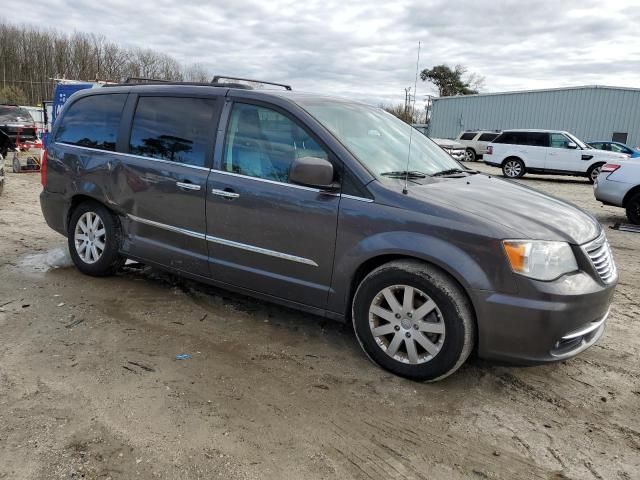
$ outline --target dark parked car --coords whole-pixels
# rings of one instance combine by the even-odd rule
[[[27,141],[36,141],[37,139],[35,122],[28,111],[24,108],[12,105],[0,105],[0,131],[6,134],[11,141],[12,148],[18,139],[20,142]]]
[[[69,100],[54,127],[43,172],[42,210],[50,227],[67,236],[72,257],[79,271],[98,277],[115,273],[127,257],[198,280],[340,320],[353,322],[358,341],[371,359],[393,373],[415,379],[439,380],[459,368],[475,348],[480,357],[528,363],[550,362],[570,358],[595,343],[603,332],[618,275],[601,224],[576,207],[517,184],[468,170],[423,135],[411,134],[411,127],[380,109],[346,100],[288,92],[231,88],[219,85],[167,85],[110,86],[76,93]]]

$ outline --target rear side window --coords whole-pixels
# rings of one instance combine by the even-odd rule
[[[140,97],[137,106],[133,121],[129,147],[132,154],[200,167],[205,166],[208,146],[214,134],[214,124],[215,100],[194,98],[170,97]]]
[[[55,141],[63,143],[109,151],[115,151],[120,120],[127,94],[103,94],[84,97],[74,102],[66,112],[57,131]]]
[[[479,138],[478,141],[488,142],[492,142],[498,135],[497,133],[484,133],[486,134],[482,134]]]
[[[549,147],[549,137],[548,133],[540,132],[504,132],[494,139],[493,143],[497,143],[519,145],[523,145],[545,147]]]
[[[476,133],[474,132],[465,132],[467,133],[463,133],[460,137],[461,140],[473,140],[473,139],[476,135]]]

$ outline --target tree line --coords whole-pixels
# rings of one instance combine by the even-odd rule
[[[115,82],[120,82],[129,77],[143,77],[179,81],[207,82],[211,80],[209,73],[201,64],[183,65],[170,55],[149,49],[123,47],[101,35],[76,32],[71,34],[66,34],[55,30],[26,26],[20,26],[1,22],[0,28],[0,97],[4,97],[5,102],[10,99],[21,101],[12,103],[20,103],[32,105],[51,99],[55,82],[51,79],[58,78],[91,81],[97,80]]]

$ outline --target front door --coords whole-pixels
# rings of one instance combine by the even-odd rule
[[[113,166],[114,172],[112,190],[114,199],[127,213],[127,236],[124,247],[133,256],[183,271],[208,277],[205,202],[207,178],[210,170],[217,115],[216,99],[155,96],[141,96],[130,100],[137,103],[129,108],[134,110],[128,142],[128,154],[119,155],[119,163]]]
[[[582,150],[578,148],[569,148],[568,145],[574,142],[562,133],[550,133],[550,148],[548,149],[545,168],[548,170],[553,170],[577,172],[585,172],[588,166],[588,162],[582,160]]]
[[[211,274],[217,280],[264,294],[319,308],[325,308],[331,281],[340,195],[289,183],[288,176],[290,166],[294,159],[307,156],[331,159],[326,149],[294,119],[281,111],[263,106],[236,102],[232,107],[227,124],[223,151],[216,169],[212,170],[207,187],[207,237],[209,248]]]

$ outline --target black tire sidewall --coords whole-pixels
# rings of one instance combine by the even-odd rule
[[[475,161],[477,158],[477,156],[474,150],[470,148],[466,148],[468,149],[466,150],[470,157],[468,160],[469,161]]]
[[[67,231],[68,243],[70,254],[74,263],[78,269],[83,273],[94,276],[106,276],[115,273],[122,259],[119,250],[121,242],[121,229],[117,218],[107,209],[102,205],[96,202],[85,202],[76,207],[73,211],[70,218]],[[106,231],[105,242],[105,248],[101,257],[98,261],[92,264],[88,264],[81,259],[75,247],[74,234],[77,223],[80,217],[87,212],[93,212],[100,216]]]
[[[509,158],[503,163],[502,168],[503,176],[510,179],[521,178],[525,173],[525,167],[524,163],[521,159],[517,158]],[[507,163],[511,162],[513,161],[519,163],[521,167],[521,171],[519,175],[511,177],[506,174],[505,169]]]
[[[605,164],[601,163],[599,164],[595,164],[590,167],[587,172],[587,178],[590,184],[594,184],[594,180],[592,178],[592,173],[596,168],[600,168]]]
[[[447,373],[456,365],[464,348],[465,336],[465,326],[460,317],[453,298],[443,289],[429,279],[428,275],[420,275],[398,268],[389,268],[373,274],[366,278],[356,292],[353,307],[353,323],[357,337],[368,356],[376,363],[382,367],[398,375],[415,380],[428,380],[435,379]],[[436,303],[442,314],[445,325],[445,339],[442,348],[432,360],[423,364],[415,365],[405,364],[391,358],[377,344],[369,326],[369,308],[374,297],[383,289],[393,285],[408,285],[420,289]]]
[[[640,206],[640,194],[635,194],[629,201],[626,206],[626,214],[629,221],[634,224],[640,225],[640,212],[639,214]]]

